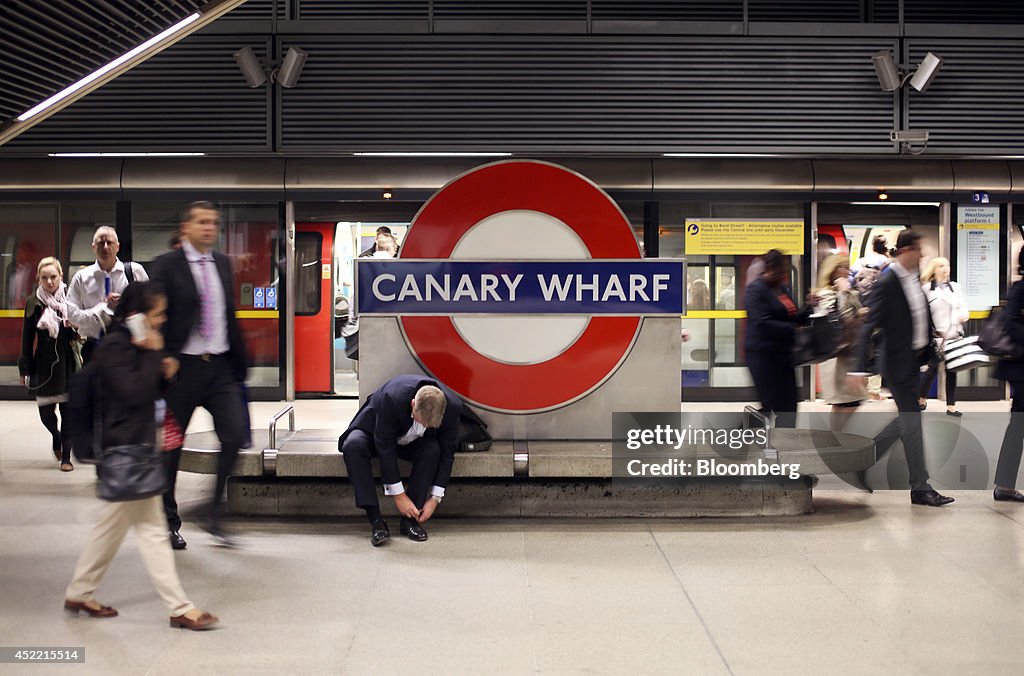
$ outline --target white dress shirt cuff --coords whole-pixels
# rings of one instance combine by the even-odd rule
[[[405,492],[404,484],[401,482],[390,484],[384,484],[384,494],[388,496],[392,496],[399,495]]]
[[[436,497],[443,498],[445,491],[445,487],[434,485],[431,490],[431,495]]]

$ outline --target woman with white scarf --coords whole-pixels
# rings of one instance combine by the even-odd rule
[[[66,287],[60,262],[51,256],[41,260],[37,267],[37,288],[35,294],[26,300],[21,353],[18,364],[22,382],[36,396],[40,418],[52,437],[52,449],[62,471],[72,471],[70,442],[62,438],[57,415],[58,404],[62,419],[65,414],[64,405],[68,400],[68,386],[72,376],[80,366],[80,359],[75,350],[76,331],[67,319]]]

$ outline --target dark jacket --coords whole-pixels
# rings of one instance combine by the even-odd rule
[[[80,368],[80,359],[75,350],[76,332],[72,328],[61,326],[56,339],[50,337],[49,332],[36,326],[46,306],[33,294],[26,300],[20,357],[18,363],[20,376],[31,376],[30,384],[32,396],[43,397],[57,396],[66,393],[72,376]]]
[[[453,392],[433,379],[415,375],[400,375],[388,381],[369,397],[357,413],[346,431],[339,439],[339,452],[346,437],[354,430],[361,430],[373,438],[374,446],[380,460],[381,476],[384,484],[392,484],[401,481],[398,463],[398,447],[397,440],[407,432],[413,424],[411,403],[417,391],[423,386],[432,385],[440,388],[448,401],[440,427],[426,430],[423,438],[437,438],[441,452],[441,460],[432,485],[447,487],[459,439],[459,419],[462,406],[461,399]]]
[[[93,358],[96,362],[100,389],[100,407],[103,419],[101,441],[104,448],[133,444],[154,444],[156,439],[155,402],[161,398],[164,385],[160,365],[164,353],[151,350],[141,349],[132,344],[128,330],[122,326],[115,326],[98,345]]]
[[[163,254],[154,260],[151,267],[150,280],[161,284],[168,298],[167,320],[164,329],[167,354],[177,357],[200,319],[201,305],[199,295],[184,250],[180,249]],[[222,253],[212,252],[224,291],[229,352],[235,378],[239,382],[245,382],[248,360],[243,338],[235,313],[233,275],[229,258]]]
[[[1024,280],[1013,283],[1008,293],[1006,307],[1002,313],[1002,320],[1008,336],[1016,345],[1024,344]],[[1012,360],[1000,360],[996,366],[995,375],[998,379],[1013,381],[1024,381],[1024,361]]]
[[[876,343],[878,351],[878,369],[887,379],[895,381],[916,381],[920,372],[920,366],[930,358],[933,331],[930,312],[925,308],[929,341],[924,358],[916,357],[912,346],[913,338],[913,322],[910,306],[902,287],[899,277],[890,265],[871,289],[869,313],[860,333],[856,365],[852,372],[867,372],[873,334],[877,329],[880,333]]]
[[[790,315],[785,305],[780,301],[776,292],[764,279],[760,278],[748,284],[744,298],[747,320],[744,345],[746,351],[766,352],[782,356],[791,361],[795,338],[795,329],[807,319],[811,311],[810,307],[799,308],[795,315]],[[783,292],[789,295],[789,290],[783,286]]]

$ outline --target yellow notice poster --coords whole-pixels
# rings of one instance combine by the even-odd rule
[[[786,255],[804,255],[804,224],[802,220],[757,220],[687,219],[685,230],[685,254],[690,255],[759,255],[776,248]]]

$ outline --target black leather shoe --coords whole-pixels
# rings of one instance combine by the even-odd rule
[[[958,410],[951,411],[947,410],[946,415],[959,418],[963,416],[962,412]]]
[[[1019,491],[996,488],[993,492],[993,498],[997,501],[1005,501],[1024,502],[1024,494],[1020,493]]]
[[[383,519],[377,519],[371,523],[371,544],[375,547],[383,545],[390,541],[390,534],[389,529],[386,523]]]
[[[942,495],[934,490],[911,490],[911,502],[914,504],[938,507],[954,502],[954,498]]]
[[[169,532],[169,539],[173,550],[182,550],[186,549],[187,543],[177,530],[173,530]]]
[[[402,535],[406,535],[411,540],[421,542],[428,539],[428,535],[424,528],[416,521],[403,517],[400,522],[400,530]]]

